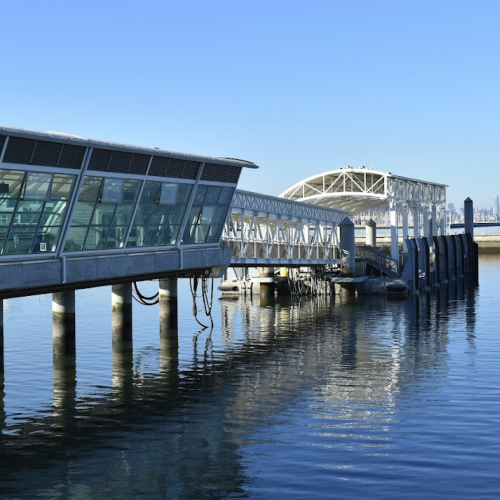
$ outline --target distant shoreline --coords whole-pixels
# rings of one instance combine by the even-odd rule
[[[490,234],[486,234],[474,234],[474,240],[478,245],[478,250],[479,254],[500,254],[500,233]],[[390,236],[386,235],[377,236],[377,245],[390,245]],[[357,235],[356,238],[356,244],[363,244],[366,240],[365,236],[361,236]]]

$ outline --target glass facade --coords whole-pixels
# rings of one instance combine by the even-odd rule
[[[133,249],[151,249],[184,245],[218,245],[241,169],[238,165],[228,164],[226,159],[220,163],[207,163],[197,158],[187,158],[134,149],[124,151],[81,144],[81,138],[62,141],[41,140],[40,133],[26,135],[0,135],[0,255],[29,254],[63,254],[95,251],[100,252]]]
[[[175,245],[177,243],[181,226],[189,201],[193,185],[182,183],[146,181],[133,223],[127,245],[129,247],[151,247]]]
[[[181,243],[188,244],[217,243],[220,238],[234,191],[233,187],[225,187],[206,185],[200,184],[197,188]]]
[[[131,179],[121,179],[86,176],[83,183],[78,200],[76,204],[65,244],[65,251],[93,250],[119,248],[124,247],[133,212],[138,196],[142,181]]]
[[[56,251],[72,191],[75,185],[76,175],[17,171],[1,169],[0,174],[0,254],[19,254],[44,252],[51,253]]]

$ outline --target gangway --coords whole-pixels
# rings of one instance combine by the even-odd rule
[[[347,215],[345,211],[246,191],[236,190],[229,215],[225,225],[221,240],[222,244],[230,247],[232,252],[231,266],[275,266],[288,267],[305,265],[309,266],[339,263],[342,257],[339,242],[339,226]]]

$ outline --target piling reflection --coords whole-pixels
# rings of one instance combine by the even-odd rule
[[[40,494],[50,497],[68,490],[90,493],[105,486],[127,499],[142,494],[181,498],[196,498],[209,489],[223,497],[244,491],[246,481],[240,445],[269,422],[272,416],[294,407],[304,394],[310,394],[308,403],[328,425],[322,427],[323,436],[351,445],[356,438],[351,422],[363,422],[364,434],[377,433],[377,446],[384,446],[385,427],[394,419],[395,409],[405,395],[423,384],[432,391],[432,378],[446,369],[449,323],[463,318],[469,346],[473,347],[476,316],[474,287],[458,279],[453,286],[443,285],[403,300],[391,300],[384,297],[322,296],[315,298],[276,298],[271,305],[261,306],[260,297],[219,300],[221,328],[194,333],[180,332],[180,342],[193,342],[192,358],[188,362],[179,360],[179,329],[159,326],[158,373],[145,376],[134,371],[134,355],[131,342],[113,342],[112,384],[97,403],[92,396],[76,396],[77,380],[75,358],[54,366],[54,413],[43,413],[25,420],[17,434],[1,441],[0,488],[8,486],[14,498],[18,488],[30,488],[33,498]],[[0,424],[5,432],[9,430],[3,405],[3,379],[0,379]],[[157,477],[160,481],[142,481],[138,491],[138,477]],[[19,460],[11,459],[17,455],[22,457],[23,467],[19,469]],[[29,486],[22,486],[22,478],[30,477]],[[67,462],[72,461],[72,469],[68,473]],[[24,453],[28,447],[33,455]]]

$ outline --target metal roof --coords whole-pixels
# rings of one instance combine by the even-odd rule
[[[346,167],[315,175],[297,183],[283,192],[279,196],[285,198],[343,210],[353,215],[390,202],[424,205],[446,204],[446,185],[437,183],[394,175],[389,172],[383,172],[363,167],[356,168]]]
[[[75,135],[65,133],[46,131],[47,132],[28,130],[10,127],[0,125],[0,135],[17,136],[38,140],[78,145],[82,146],[99,148],[161,156],[167,156],[181,159],[223,164],[249,168],[258,168],[258,166],[252,162],[240,159],[233,158],[204,156],[196,154],[177,152],[163,149],[156,147],[144,147],[90,139]]]

